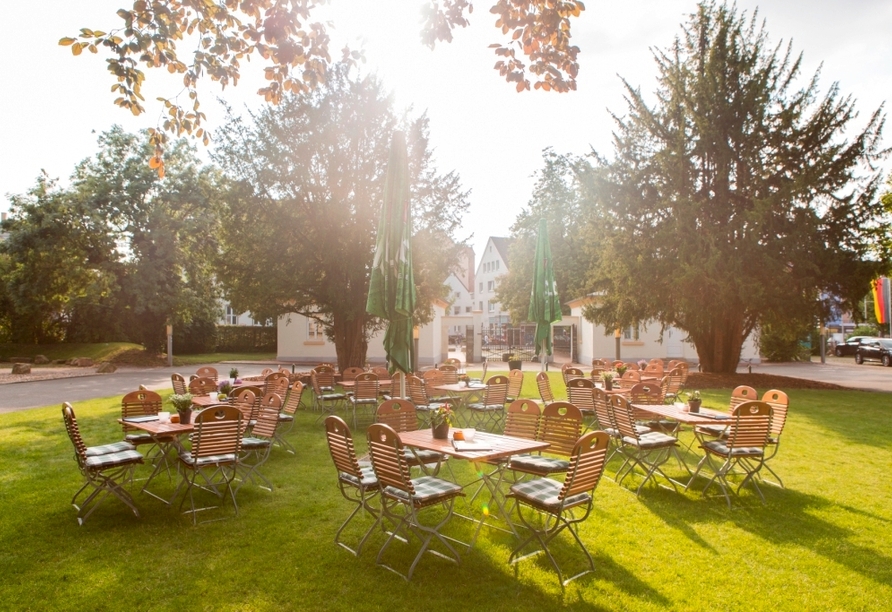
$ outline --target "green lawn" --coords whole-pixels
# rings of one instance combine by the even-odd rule
[[[264,471],[277,487],[273,493],[246,486],[239,494],[240,517],[193,527],[190,521],[143,494],[135,496],[144,516],[138,520],[121,504],[110,500],[80,528],[68,500],[81,483],[57,406],[0,415],[0,601],[10,608],[41,610],[199,609],[216,610],[552,610],[884,610],[892,599],[892,490],[887,477],[892,461],[892,446],[888,441],[892,394],[791,390],[791,412],[775,467],[788,489],[764,486],[767,506],[747,490],[729,512],[722,497],[704,498],[698,490],[678,493],[648,485],[640,497],[612,482],[616,459],[596,492],[595,509],[580,531],[595,558],[597,571],[572,583],[563,594],[545,558],[521,563],[518,579],[506,562],[513,543],[510,537],[487,529],[458,567],[430,555],[420,563],[411,584],[376,566],[373,558],[384,537],[375,535],[361,557],[355,558],[331,542],[336,529],[351,508],[337,492],[333,467],[315,413],[301,412],[290,438],[299,451],[296,457],[277,449]],[[119,439],[119,396],[74,405],[88,445]],[[563,537],[555,549],[572,573],[581,559]],[[728,402],[729,390],[704,390],[704,406],[720,407]],[[474,526],[455,519],[445,533],[468,541]],[[390,561],[407,566],[411,556],[395,545]],[[459,477],[470,478],[471,466],[455,461]],[[171,492],[173,485],[162,480],[161,489]],[[480,513],[479,501],[465,512]]]
[[[85,357],[90,358],[97,362],[110,361],[122,353],[132,350],[142,350],[142,346],[137,344],[124,342],[115,342],[111,343],[102,343],[80,344],[76,343],[40,345],[26,344],[14,344],[10,343],[0,344],[0,358],[7,360],[13,357],[32,357],[42,354],[51,360],[62,359],[66,360],[77,357]]]
[[[174,355],[174,365],[178,366],[185,365],[195,365],[224,362],[225,361],[276,361],[277,357],[275,352],[267,353],[212,353],[189,355]],[[224,368],[222,369],[218,368],[221,372],[225,369],[228,375],[228,369]]]

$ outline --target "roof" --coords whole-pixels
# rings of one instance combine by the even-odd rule
[[[498,251],[503,261],[505,262],[506,266],[509,262],[508,256],[509,248],[513,241],[513,239],[508,237],[499,237],[491,236],[490,239]]]

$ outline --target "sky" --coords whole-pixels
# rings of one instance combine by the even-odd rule
[[[532,91],[519,94],[492,69],[497,59],[487,45],[503,41],[488,10],[495,0],[477,0],[470,27],[454,31],[454,40],[431,50],[420,43],[419,9],[424,0],[333,0],[315,15],[332,21],[332,55],[346,44],[366,50],[365,71],[377,73],[394,96],[398,110],[411,108],[412,117],[427,112],[435,162],[440,172],[456,171],[469,194],[470,208],[457,238],[470,240],[479,260],[489,235],[507,236],[517,215],[527,206],[546,147],[560,153],[583,154],[593,149],[610,158],[612,151],[613,114],[625,114],[623,78],[653,101],[657,74],[652,49],[668,48],[697,4],[691,0],[588,0],[583,15],[572,23],[573,42],[580,48],[577,91],[564,94]],[[84,27],[109,31],[120,23],[114,12],[129,0],[46,0],[40,3],[13,2],[3,8],[6,27],[0,41],[0,117],[4,118],[0,154],[0,210],[8,210],[8,195],[27,192],[42,171],[65,182],[77,162],[97,152],[96,136],[116,123],[130,131],[155,126],[161,105],[149,105],[149,112],[137,118],[112,105],[111,80],[102,54],[76,57],[56,42]],[[792,41],[794,51],[804,55],[803,74],[808,77],[821,68],[821,93],[837,82],[841,93],[857,100],[859,127],[892,93],[892,3],[887,0],[737,0],[738,10],[757,11],[773,43]],[[217,84],[207,82],[199,90],[210,127],[221,125],[223,115],[215,99],[220,95],[237,110],[258,107],[259,62],[243,63],[244,75],[238,86],[221,92]],[[147,100],[175,93],[178,87],[161,72],[149,72],[144,90]],[[883,141],[892,147],[891,124]],[[884,161],[884,175],[892,169],[892,161]]]

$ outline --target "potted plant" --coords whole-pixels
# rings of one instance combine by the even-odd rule
[[[701,406],[701,396],[699,390],[695,390],[687,393],[688,401],[689,412],[694,413],[698,413]]]
[[[448,439],[449,428],[453,425],[454,414],[448,404],[442,404],[431,413],[431,422],[432,434],[434,439]]]
[[[223,395],[227,397],[231,394],[233,387],[229,380],[221,380],[218,385],[218,392]]]
[[[615,368],[618,376],[621,378],[628,369],[628,366],[624,365],[619,365]]]
[[[238,379],[239,372],[237,368],[234,367],[230,369],[229,376],[230,380],[234,383],[235,380]]]
[[[522,361],[520,355],[512,352],[508,354],[506,360],[509,366],[509,370],[518,370],[522,369]]]
[[[647,368],[648,364],[647,360],[642,359],[637,362],[640,370],[643,371]]]
[[[461,383],[466,387],[468,387],[470,382],[470,378],[467,374],[463,374],[458,377],[458,382]]]
[[[168,402],[173,405],[179,415],[180,423],[187,424],[191,422],[192,406],[192,394],[187,393],[185,394],[173,394],[168,397]]]
[[[612,390],[613,382],[615,375],[613,372],[605,371],[600,374],[605,390]]]

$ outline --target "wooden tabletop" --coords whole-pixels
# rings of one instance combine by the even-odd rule
[[[401,441],[404,445],[426,450],[430,450],[454,457],[471,461],[477,461],[498,459],[514,455],[547,449],[550,443],[477,431],[473,441],[489,444],[492,450],[470,451],[457,451],[453,446],[451,438],[453,429],[450,427],[450,439],[443,440],[434,439],[430,427],[413,431],[399,433]]]
[[[355,387],[356,381],[354,380],[349,380],[345,381],[341,381],[337,384],[346,389],[351,389]],[[388,379],[379,379],[378,383],[380,388],[389,387],[392,385],[392,380]]]
[[[699,413],[692,413],[688,411],[686,403],[681,406],[673,404],[667,405],[632,404],[633,408],[659,416],[675,420],[684,424],[697,425],[721,425],[730,423],[730,416],[726,413],[706,408],[701,408]]]
[[[125,421],[122,419],[118,419],[119,423],[126,423],[130,426],[148,432],[154,436],[161,435],[178,435],[190,433],[194,430],[194,424],[190,423],[189,424],[173,423],[162,423],[158,420],[139,422]]]
[[[452,393],[466,393],[478,391],[482,391],[486,389],[486,385],[479,384],[477,385],[466,386],[462,383],[454,383],[450,384],[444,384],[431,387],[436,390],[449,392]]]

